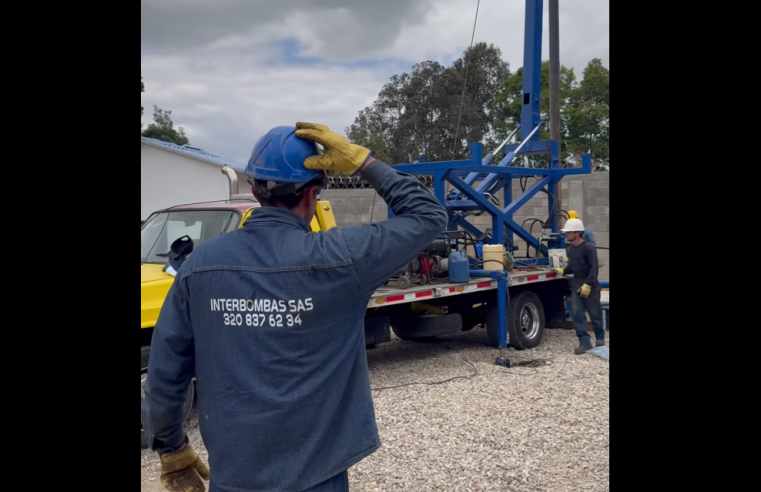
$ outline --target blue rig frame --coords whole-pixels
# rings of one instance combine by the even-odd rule
[[[549,265],[548,247],[565,248],[565,239],[559,236],[545,245],[513,220],[513,214],[545,187],[549,192],[548,216],[555,207],[559,183],[563,176],[591,174],[591,155],[587,153],[581,155],[581,167],[561,169],[558,140],[539,140],[539,130],[543,124],[540,112],[542,48],[543,0],[526,0],[524,46],[523,104],[519,129],[521,142],[504,146],[505,156],[498,164],[493,165],[495,156],[491,153],[484,157],[482,143],[469,143],[470,160],[427,162],[422,155],[418,163],[394,165],[396,170],[414,175],[432,175],[434,195],[449,213],[448,231],[457,231],[459,226],[478,236],[482,235],[482,231],[465,221],[460,212],[487,211],[492,217],[492,235],[483,242],[494,244],[505,244],[507,238],[512,246],[513,233],[544,254],[546,258],[538,258],[534,265]],[[487,271],[470,269],[470,276],[488,277],[499,282],[497,291],[499,330],[499,347],[503,354],[495,363],[509,367],[509,361],[503,357],[507,342],[507,305],[509,301],[507,293],[508,271]],[[548,154],[552,157],[550,167],[545,169],[510,166],[516,157],[532,154]],[[525,176],[543,176],[516,198],[512,198],[512,180]],[[498,208],[488,197],[504,189],[505,208]],[[549,0],[551,24],[554,16],[557,30],[557,0]],[[558,218],[554,215],[550,220],[551,233],[558,234]],[[446,183],[453,185],[456,189],[446,194]],[[557,32],[551,34],[551,42],[557,43]],[[475,181],[481,181],[475,189],[472,185]],[[389,219],[393,215],[389,209]]]

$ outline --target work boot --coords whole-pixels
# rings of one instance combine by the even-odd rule
[[[601,346],[605,346],[605,342],[604,339],[597,339],[596,342],[595,346],[599,347]]]
[[[585,344],[580,344],[574,351],[575,355],[580,355],[585,353],[589,350],[593,348],[591,344],[588,342]]]

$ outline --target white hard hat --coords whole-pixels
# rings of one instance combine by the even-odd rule
[[[565,224],[565,227],[560,231],[564,233],[569,232],[584,232],[584,226],[581,220],[576,218],[568,220]]]

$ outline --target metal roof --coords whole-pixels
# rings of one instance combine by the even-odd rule
[[[245,167],[237,163],[219,156],[197,148],[188,146],[181,146],[168,142],[141,136],[141,141],[152,146],[166,149],[166,150],[207,162],[221,166],[227,165],[236,170],[241,172],[245,172]]]

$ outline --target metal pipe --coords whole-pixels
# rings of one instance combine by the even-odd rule
[[[540,129],[541,125],[537,125],[518,146],[514,151],[509,152],[506,156],[498,165],[499,167],[509,166],[522,149]],[[476,190],[478,193],[491,192],[490,188],[494,185],[496,178],[500,176],[499,173],[491,173],[483,180]]]
[[[529,134],[526,138],[522,140],[520,144],[518,146],[512,153],[517,155],[522,149],[530,140],[536,133],[540,128],[541,124],[535,127]],[[504,160],[498,165],[502,166],[503,165],[508,165],[506,164],[501,164]],[[506,156],[505,160],[508,158]]]
[[[500,145],[499,147],[492,152],[492,154],[495,154],[499,152],[506,144],[513,137],[520,127],[520,125],[517,125],[517,126],[510,134]]]
[[[238,181],[237,174],[234,169],[227,165],[224,165],[221,170],[222,174],[226,175],[229,183],[229,196],[228,200],[232,200],[234,195],[238,194]]]
[[[550,139],[557,142],[558,148],[558,155],[553,157],[557,157],[559,167],[561,158],[560,103],[560,66],[559,53],[560,49],[559,36],[559,0],[549,0],[549,47],[550,69],[549,83],[550,89],[549,102],[550,100]]]
[[[507,272],[503,270],[499,271],[495,270],[469,270],[470,277],[491,277],[494,275],[497,279],[502,278],[507,276]]]
[[[493,161],[495,156],[517,132],[520,128],[519,124],[502,143],[494,151],[489,153],[482,161],[482,165],[490,165]],[[468,185],[472,185],[480,173],[478,172],[470,172],[463,181]],[[540,126],[537,126],[524,141],[520,143],[516,150],[511,154],[517,154],[522,148],[536,132]],[[457,190],[453,190],[449,194],[447,198],[449,200],[458,199],[464,195]],[[507,157],[500,162],[497,166],[503,166],[508,165],[514,159],[514,155],[508,162]],[[488,175],[484,180],[484,182],[491,177],[494,178],[494,173]]]
[[[498,343],[500,351],[500,356],[495,359],[495,364],[504,367],[510,367],[510,361],[505,356],[505,351],[510,341],[509,332],[507,328],[507,316],[510,300],[506,278],[500,278],[497,282],[497,308],[498,332]]]
[[[519,124],[500,145],[496,149],[485,156],[482,161],[482,165],[491,165],[494,160],[496,154],[510,141],[520,128]],[[478,172],[470,172],[463,181],[468,185],[472,185],[480,173]],[[449,193],[447,200],[460,199],[463,196],[461,192],[454,190]]]

